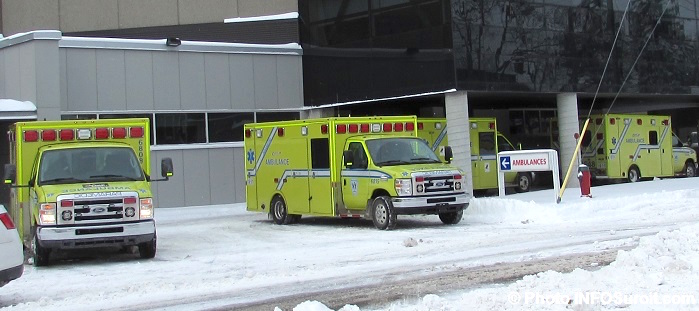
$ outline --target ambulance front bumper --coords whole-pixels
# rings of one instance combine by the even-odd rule
[[[41,246],[47,248],[59,248],[66,249],[117,246],[126,246],[137,245],[141,243],[152,241],[156,234],[155,224],[154,220],[145,220],[147,221],[110,224],[93,226],[41,227],[37,229],[38,239]]]
[[[448,212],[457,212],[468,207],[471,196],[466,193],[460,193],[462,194],[418,197],[395,197],[391,198],[392,203],[396,214],[402,215],[413,214],[438,214]]]

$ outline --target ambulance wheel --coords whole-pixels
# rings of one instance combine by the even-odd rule
[[[525,174],[518,174],[517,177],[516,182],[515,191],[519,193],[528,192],[530,189],[532,181],[531,179],[531,175],[527,173],[523,173]]]
[[[695,177],[696,175],[696,168],[694,163],[690,161],[689,161],[685,164],[685,168],[684,170],[686,177]]]
[[[377,229],[382,230],[390,230],[395,228],[397,219],[393,206],[389,198],[385,196],[379,196],[372,201],[371,208],[372,219],[374,224]]]
[[[32,231],[34,237],[32,243],[32,251],[33,265],[38,267],[41,266],[47,266],[49,263],[50,249],[42,247],[39,242],[38,238],[38,234],[36,232],[36,228],[33,228]]]
[[[628,174],[627,177],[628,182],[632,182],[631,183],[637,182],[641,180],[641,176],[639,171],[637,167],[634,166],[634,167],[629,168]]]
[[[138,247],[140,257],[144,259],[149,259],[154,258],[156,254],[157,244],[157,236],[154,236],[152,240],[149,242],[139,244]]]
[[[440,213],[439,216],[440,220],[445,224],[449,225],[453,225],[458,224],[461,220],[463,216],[463,209],[460,210],[456,212],[454,212]]]
[[[278,195],[273,198],[271,205],[271,211],[272,217],[275,223],[279,225],[285,225],[291,223],[292,219],[292,216],[288,214],[288,210],[286,204],[284,200],[281,196]]]

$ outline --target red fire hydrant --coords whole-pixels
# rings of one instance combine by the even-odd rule
[[[581,196],[592,197],[590,193],[591,181],[591,177],[589,169],[589,167],[584,164],[580,164],[579,167],[578,178],[580,182],[580,184]]]

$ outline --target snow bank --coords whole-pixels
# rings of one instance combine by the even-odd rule
[[[433,294],[426,295],[417,301],[399,301],[379,310],[460,310],[471,309],[486,310],[614,310],[622,308],[629,310],[696,310],[699,305],[699,257],[699,224],[672,231],[664,231],[652,236],[639,238],[639,246],[629,251],[619,251],[616,260],[611,264],[596,271],[577,269],[569,273],[549,271],[527,276],[507,286],[498,286],[455,293],[441,297]],[[298,305],[293,311],[306,311],[329,310],[319,308],[322,304],[317,302]],[[348,311],[349,305],[340,310]]]

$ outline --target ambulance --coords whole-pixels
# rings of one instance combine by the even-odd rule
[[[338,117],[248,124],[244,125],[244,144],[246,152],[246,185],[247,211],[268,213],[276,224],[289,224],[298,222],[302,215],[371,219],[377,229],[384,230],[395,228],[397,215],[418,214],[436,214],[444,224],[456,224],[460,222],[464,210],[468,205],[471,195],[464,189],[464,172],[440,160],[424,141],[416,136],[415,116],[393,116],[389,117]],[[451,148],[446,148],[447,159],[450,159]]]
[[[591,115],[588,127],[582,138],[581,151],[582,162],[589,167],[592,179],[616,179],[634,182],[655,177],[685,176],[695,177],[697,168],[697,154],[693,149],[683,146],[672,130],[670,117],[657,115],[615,114]],[[585,122],[580,122],[581,127]]]
[[[497,160],[497,152],[516,150],[512,143],[498,131],[495,118],[469,118],[470,130],[471,161],[474,191],[481,190],[498,189]],[[443,156],[444,147],[448,144],[446,124],[446,118],[418,118],[418,136],[426,140],[431,147],[438,155]],[[505,176],[505,187],[513,188],[517,192],[528,192],[534,180],[535,174],[531,172],[507,172]]]
[[[155,226],[153,197],[150,185],[152,181],[167,180],[172,174],[172,161],[168,158],[163,159],[161,165],[163,179],[155,180],[150,178],[150,133],[149,120],[145,118],[123,119],[19,122],[11,125],[8,132],[10,144],[10,163],[5,165],[4,183],[11,186],[10,213],[26,248],[30,249],[34,266],[48,265],[51,253],[57,250],[112,246],[124,247],[137,246],[141,258],[151,258],[155,256],[157,239]]]

